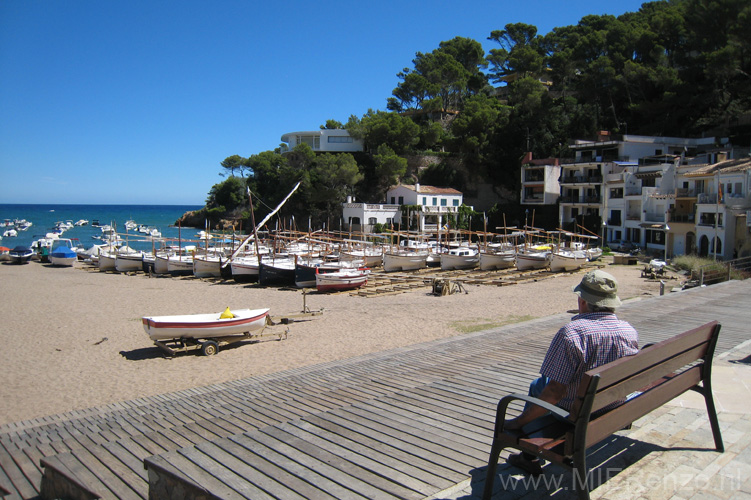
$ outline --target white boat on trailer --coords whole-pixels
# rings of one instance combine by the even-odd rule
[[[142,318],[142,324],[145,331],[156,345],[170,355],[187,350],[200,349],[203,355],[212,355],[217,353],[219,345],[252,339],[260,336],[267,325],[271,323],[268,308],[232,310],[228,308],[222,313],[216,313],[166,316],[147,316]],[[280,340],[286,334],[286,330],[283,334],[279,335]]]
[[[400,271],[405,271],[422,269],[427,267],[428,251],[400,251],[385,251],[383,255],[383,268],[385,272]]]

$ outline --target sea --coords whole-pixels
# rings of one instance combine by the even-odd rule
[[[62,204],[58,205],[20,204],[0,204],[0,224],[7,220],[24,219],[32,224],[26,231],[19,231],[16,237],[3,236],[0,245],[11,249],[18,245],[28,246],[53,230],[58,222],[88,220],[88,225],[76,226],[66,231],[59,237],[72,239],[76,245],[88,248],[95,244],[101,244],[102,229],[93,225],[96,220],[102,225],[111,225],[133,249],[151,251],[153,242],[146,239],[144,234],[134,230],[126,230],[124,222],[132,220],[137,224],[160,230],[164,239],[183,240],[196,240],[199,230],[194,228],[181,228],[175,225],[178,219],[186,212],[200,209],[203,206],[183,205],[92,205]],[[10,228],[0,226],[0,235]]]

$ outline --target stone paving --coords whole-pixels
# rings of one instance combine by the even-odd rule
[[[713,389],[725,450],[724,454],[716,451],[702,395],[690,391],[635,422],[630,430],[621,432],[600,445],[588,459],[588,465],[593,472],[591,498],[595,500],[656,500],[751,499],[751,339],[733,349],[715,357],[713,364]],[[542,475],[537,478],[524,476],[515,468],[500,464],[509,452],[504,450],[498,470],[493,500],[531,500],[541,498],[567,499],[576,497],[571,488],[573,477],[569,471],[550,465],[546,466]],[[451,489],[431,498],[450,500],[481,499],[485,476],[485,467],[473,471],[473,477]]]

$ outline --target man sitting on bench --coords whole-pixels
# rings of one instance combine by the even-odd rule
[[[534,380],[530,386],[529,395],[570,411],[577,388],[584,372],[613,361],[624,356],[635,355],[638,351],[638,333],[629,323],[617,319],[614,310],[622,303],[617,295],[617,280],[611,275],[598,269],[587,273],[573,290],[578,296],[578,315],[558,331],[551,343],[540,370],[542,376]],[[545,428],[555,421],[555,417],[539,406],[527,403],[523,411],[518,417],[505,421],[504,430],[518,433],[528,437],[556,437],[545,435]],[[540,474],[542,463],[533,455],[521,453],[509,456],[507,463],[534,475]],[[617,401],[600,411],[605,411],[619,405],[623,401]]]

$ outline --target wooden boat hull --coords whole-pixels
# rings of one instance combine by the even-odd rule
[[[550,259],[550,270],[554,272],[571,271],[581,268],[586,263],[587,259],[586,254],[582,251],[569,253],[564,253],[552,252]]]
[[[385,272],[400,271],[405,271],[422,269],[427,267],[428,252],[418,252],[396,253],[385,252],[383,256],[383,267]]]
[[[521,252],[516,255],[516,268],[521,271],[526,270],[542,269],[549,265],[549,253],[523,253]]]
[[[454,255],[447,253],[440,254],[440,262],[441,270],[453,270],[470,269],[478,266],[479,262],[479,254],[467,255]]]
[[[174,276],[185,275],[193,275],[193,258],[190,256],[173,256],[168,259],[168,273]]]
[[[480,252],[479,265],[480,269],[486,271],[488,270],[505,269],[513,267],[515,262],[515,252],[502,253]]]
[[[211,277],[221,277],[221,261],[219,257],[204,257],[194,256],[193,261],[193,275],[200,278]]]
[[[153,270],[155,274],[168,274],[169,272],[168,264],[169,260],[169,255],[161,255],[157,254],[155,258]]]
[[[186,315],[142,317],[142,324],[145,331],[152,340],[189,339],[206,339],[241,335],[263,329],[266,325],[269,308],[252,310],[247,309],[232,311],[235,316],[234,318],[220,318],[221,313]]]
[[[142,268],[143,254],[139,252],[135,254],[118,254],[115,258],[115,269],[119,272],[140,271]]]
[[[100,271],[115,271],[115,255],[107,253],[100,253],[98,261],[98,267]]]
[[[358,288],[366,284],[368,273],[360,271],[338,271],[340,272],[322,273],[316,274],[316,289],[321,292],[349,290]]]
[[[259,268],[259,283],[263,286],[295,286],[295,266],[293,261],[289,261],[270,263],[261,261]]]

